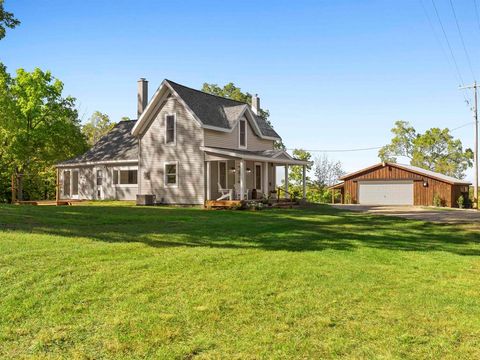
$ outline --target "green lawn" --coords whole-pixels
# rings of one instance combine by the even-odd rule
[[[464,226],[447,226],[343,211],[324,206],[298,210],[224,211],[155,207],[148,208],[113,202],[66,207],[37,207],[0,205],[0,358],[337,358],[480,358],[480,231]]]

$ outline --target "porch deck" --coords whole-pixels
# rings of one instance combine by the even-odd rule
[[[253,200],[207,200],[204,204],[204,208],[209,210],[214,209],[247,209],[249,204],[259,203],[261,201]],[[278,200],[271,200],[264,206],[267,208],[292,208],[297,207],[300,205],[298,201],[291,199],[280,199]]]
[[[79,200],[70,199],[66,200],[45,200],[23,201],[18,201],[18,200],[13,203],[16,205],[24,205],[43,206],[64,206],[73,205],[74,203],[78,203],[83,201],[85,200]]]

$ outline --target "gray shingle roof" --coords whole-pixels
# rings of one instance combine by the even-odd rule
[[[121,121],[107,134],[101,138],[92,148],[85,153],[75,158],[63,162],[58,165],[70,165],[88,162],[114,161],[121,160],[138,160],[138,140],[130,133],[137,120],[130,120],[128,121]]]
[[[213,126],[227,129],[231,129],[234,124],[234,122],[249,105],[243,102],[238,101],[210,94],[184,86],[169,80],[166,80],[173,89],[202,122],[205,125]],[[263,136],[281,138],[268,123],[260,117],[256,116],[256,122]]]
[[[467,181],[461,180],[456,178],[439,173],[428,170],[418,167],[412,165],[402,164],[396,164],[400,167],[407,169],[409,169],[420,174],[424,174],[426,176],[435,178],[454,184],[471,184]]]
[[[263,135],[266,136],[280,138],[280,137],[272,127],[262,118],[258,116],[256,116],[257,123]]]
[[[210,147],[208,148],[215,149],[233,152],[240,154],[249,155],[255,155],[273,158],[284,153],[284,150],[276,149],[259,150],[255,151],[256,150],[235,149],[218,147]]]

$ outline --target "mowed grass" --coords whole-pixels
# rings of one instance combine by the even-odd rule
[[[0,358],[132,358],[177,358],[182,359],[232,358],[245,359],[268,358],[480,358],[480,234],[477,227],[440,225],[343,211],[324,206],[301,209],[252,212],[230,211],[207,211],[191,208],[137,207],[124,203],[112,202],[65,207],[0,206]]]

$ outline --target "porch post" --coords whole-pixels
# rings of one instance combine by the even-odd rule
[[[264,163],[263,178],[263,190],[264,198],[268,198],[269,194],[269,185],[268,172],[269,174],[268,162],[266,162]]]
[[[240,200],[244,200],[245,194],[245,160],[241,159],[240,162]]]
[[[208,161],[206,163],[206,195],[207,199],[205,200],[211,200],[211,163],[212,162]]]
[[[56,201],[58,202],[60,199],[60,171],[58,167],[57,166],[56,173],[56,185],[55,183],[56,191]]]
[[[307,199],[306,198],[306,165],[303,165],[303,180],[302,178],[303,182],[303,200]]]
[[[288,164],[285,164],[285,197],[287,200],[290,197],[288,192],[289,190],[289,179],[288,177],[289,173]]]

